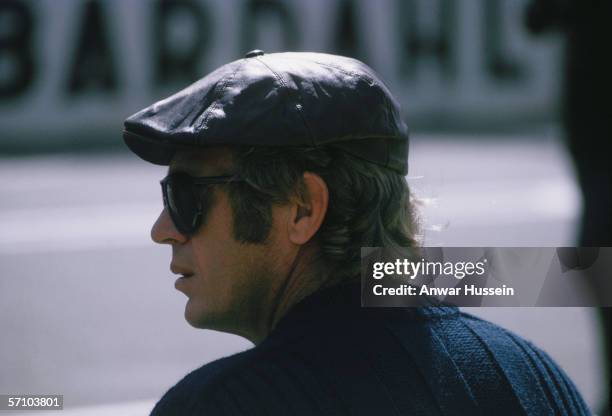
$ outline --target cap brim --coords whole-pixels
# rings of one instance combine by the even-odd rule
[[[407,163],[408,155],[408,140],[388,139],[362,140],[352,140],[334,143],[330,145],[339,148],[359,158],[395,171],[406,176],[408,169]],[[142,159],[153,164],[167,166],[169,165],[177,150],[195,147],[187,145],[166,142],[125,130],[123,134],[124,141],[130,150]]]
[[[129,149],[142,159],[153,164],[166,166],[169,165],[175,153],[179,146],[172,144],[162,142],[125,130],[123,132],[123,139]]]

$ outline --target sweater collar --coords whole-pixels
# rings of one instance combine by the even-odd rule
[[[359,278],[340,283],[333,286],[320,289],[309,295],[294,305],[278,322],[270,336],[280,332],[285,332],[295,326],[300,326],[311,321],[319,321],[319,319],[345,313],[356,312],[361,308],[361,283]]]

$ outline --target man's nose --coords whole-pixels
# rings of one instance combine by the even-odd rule
[[[151,237],[154,242],[161,244],[181,244],[187,241],[187,237],[180,233],[176,228],[166,208],[164,208],[152,227],[151,232]]]

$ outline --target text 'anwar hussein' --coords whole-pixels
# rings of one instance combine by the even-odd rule
[[[241,335],[256,344],[252,349],[209,363],[185,376],[160,399],[151,415],[583,415],[590,414],[572,382],[545,353],[519,337],[488,322],[464,314],[454,307],[364,308],[360,306],[360,247],[409,247],[417,245],[414,209],[407,182],[408,134],[398,105],[387,87],[372,69],[356,59],[317,53],[273,53],[252,50],[244,58],[222,66],[185,89],[134,114],[125,121],[124,139],[129,148],[144,160],[169,167],[167,176],[161,181],[164,208],[150,232],[154,241],[172,247],[171,271],[180,276],[174,286],[188,297],[184,317],[193,326]]]

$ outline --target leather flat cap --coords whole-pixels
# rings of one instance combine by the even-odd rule
[[[224,65],[183,90],[136,113],[125,120],[123,137],[128,147],[144,160],[161,165],[168,165],[177,149],[224,145],[285,146],[336,146],[355,156],[403,174],[407,174],[408,142],[408,130],[401,117],[399,106],[387,87],[371,68],[356,59],[326,54],[293,52],[267,54],[257,50],[248,53],[244,58]]]

